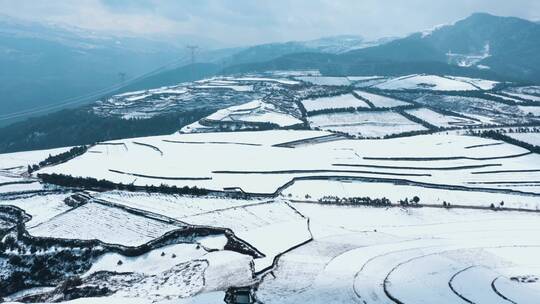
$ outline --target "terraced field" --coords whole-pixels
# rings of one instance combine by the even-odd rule
[[[265,276],[256,291],[257,299],[263,303],[300,303],[314,301],[321,303],[432,303],[434,298],[439,303],[533,303],[538,299],[540,289],[533,279],[530,284],[510,279],[517,277],[538,278],[540,262],[532,257],[540,250],[540,243],[533,233],[540,228],[537,214],[521,214],[501,212],[486,213],[481,211],[418,209],[411,210],[329,206],[310,204],[296,204],[296,208],[309,218],[314,237],[314,241],[282,256],[275,270]],[[300,272],[302,280],[297,279]]]
[[[418,74],[400,77],[366,76],[324,77],[317,71],[278,71],[211,78],[164,88],[121,94],[96,103],[92,109],[98,115],[143,119],[174,112],[209,107],[216,112],[170,135],[112,140],[81,148],[85,153],[33,168],[47,157],[66,152],[68,148],[0,155],[0,300],[21,302],[120,303],[411,303],[540,303],[540,156],[535,152],[538,141],[535,131],[538,124],[537,87],[518,87],[489,80]],[[474,136],[485,130],[502,130],[513,139],[496,140]]]
[[[538,156],[522,148],[497,141],[467,136],[441,135],[428,135],[382,140],[355,140],[335,138],[330,141],[312,142],[313,138],[324,138],[329,133],[302,131],[268,131],[264,132],[240,132],[232,138],[225,133],[173,135],[121,141],[122,145],[99,145],[91,148],[89,152],[66,163],[42,169],[37,173],[54,173],[108,180],[117,183],[140,185],[168,185],[196,187],[219,191],[236,189],[257,195],[275,196],[285,187],[298,180],[320,179],[333,180],[338,179],[404,185],[450,190],[491,192],[532,196],[540,194],[540,167],[535,169],[534,164],[540,164]],[[283,143],[305,140],[310,144],[289,148]],[[133,142],[157,147],[163,155],[147,147]],[[177,155],[182,155],[189,161],[177,162]],[[141,159],[153,164],[149,167]]]

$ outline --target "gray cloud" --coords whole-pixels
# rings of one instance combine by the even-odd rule
[[[0,0],[3,14],[39,21],[64,23],[84,28],[114,32],[129,32],[149,35],[160,34],[174,35],[183,34],[203,36],[233,45],[241,45],[275,41],[306,39],[342,34],[356,34],[371,38],[387,36],[400,36],[445,23],[450,23],[466,17],[474,12],[486,12],[498,15],[519,17],[536,20],[540,19],[540,1],[536,0],[400,0],[275,0],[269,1],[255,0],[122,0]]]

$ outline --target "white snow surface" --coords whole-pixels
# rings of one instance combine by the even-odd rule
[[[405,132],[427,130],[421,125],[411,121],[398,113],[389,111],[377,111],[369,112],[342,113],[338,113],[322,114],[308,117],[309,124],[313,128],[329,131],[344,133],[355,136],[370,138],[376,138],[383,137],[387,135],[398,134]]]
[[[477,87],[482,90],[492,90],[500,82],[489,80],[481,79],[464,77],[450,76],[445,76],[448,77],[448,78],[464,82],[469,83]]]
[[[65,199],[72,194],[50,194],[48,195],[38,195],[9,200],[0,200],[0,205],[11,205],[22,209],[32,217],[29,221],[25,223],[26,227],[30,228],[43,223],[58,215],[72,208],[64,203],[64,199]]]
[[[364,98],[368,100],[377,108],[390,108],[410,105],[409,103],[399,100],[380,95],[370,93],[356,90],[355,93]]]
[[[76,239],[89,240],[96,239],[109,244],[117,244],[127,246],[139,246],[161,236],[170,231],[181,228],[180,226],[166,223],[156,220],[130,213],[121,209],[107,206],[96,203],[88,203],[86,204],[56,216],[47,221],[28,229],[29,233],[34,236],[52,237],[66,239]]]
[[[39,162],[44,160],[50,155],[56,155],[67,151],[72,147],[67,147],[63,148],[51,149],[45,150],[41,150],[22,152],[9,153],[5,154],[0,154],[0,170],[4,170],[14,168],[16,169],[9,171],[21,172],[21,173],[26,171],[28,165],[38,164]]]
[[[451,190],[404,185],[396,185],[391,183],[387,183],[329,180],[299,180],[283,191],[282,196],[299,201],[317,201],[327,196],[346,198],[362,197],[381,198],[385,197],[391,200],[392,203],[398,204],[400,200],[408,199],[410,201],[415,196],[419,196],[421,204],[441,206],[445,202],[455,206],[472,206],[488,208],[493,204],[498,207],[502,201],[506,207],[529,210],[540,210],[540,202],[537,196],[476,191],[455,190]]]
[[[465,78],[455,79],[433,75],[416,74],[395,78],[374,86],[375,88],[390,90],[418,90],[451,91],[473,91],[478,90],[477,84],[472,84],[473,79],[465,81]],[[481,83],[482,86],[487,84]]]
[[[347,86],[351,85],[351,83],[347,77],[338,77],[318,76],[305,76],[301,77],[296,77],[295,79],[306,82],[316,85],[327,86]]]
[[[331,141],[323,142],[315,141],[292,149],[274,145],[298,140],[324,136],[329,133],[310,131],[263,131],[259,132],[180,134],[124,140],[125,146],[96,146],[92,149],[103,153],[87,153],[68,162],[40,170],[39,173],[57,173],[108,180],[118,183],[141,185],[159,185],[164,184],[219,190],[239,188],[250,193],[273,193],[294,178],[339,176],[355,178],[375,178],[441,185],[445,188],[455,186],[494,189],[498,191],[519,191],[531,193],[540,193],[540,172],[531,169],[540,170],[540,156],[519,147],[491,140],[459,135],[447,135],[443,133],[381,140],[356,140],[335,138]],[[378,112],[378,116],[366,117],[366,124],[356,124],[357,116],[335,116],[320,115],[314,116],[323,128],[349,127],[343,118],[351,118],[350,127],[359,128],[358,134],[364,135],[363,129],[373,132],[371,127],[381,125],[383,131],[389,130],[396,133],[406,127],[420,129],[411,123],[397,124],[392,118],[404,120],[399,114]],[[163,155],[148,147],[134,144],[134,141],[158,147]],[[346,166],[334,166],[342,163]]]
[[[206,85],[201,85],[193,86],[190,88],[197,89],[230,89],[239,92],[246,92],[253,91],[253,87],[249,85],[215,85],[210,84]]]
[[[538,117],[540,116],[540,107],[534,106],[518,106],[519,109],[526,115],[532,114],[533,116]]]
[[[359,108],[369,108],[369,106],[363,101],[357,98],[351,94],[346,94],[342,95],[329,97],[325,97],[314,99],[307,99],[301,101],[304,107],[308,112],[313,111],[330,109]]]
[[[478,125],[478,122],[470,119],[454,116],[444,115],[427,108],[418,108],[416,109],[406,110],[406,112],[428,123],[437,127],[449,128],[456,127],[464,127]]]
[[[256,292],[257,299],[264,303],[304,303],[316,301],[316,303],[391,303],[390,295],[404,303],[434,303],[463,303],[460,297],[450,289],[449,283],[454,275],[453,286],[478,303],[500,303],[490,285],[497,276],[504,278],[509,274],[508,267],[515,269],[512,275],[537,274],[540,262],[533,257],[540,251],[540,240],[531,232],[540,229],[539,215],[535,213],[489,212],[474,210],[440,209],[428,208],[414,209],[330,206],[298,203],[294,206],[309,219],[314,237],[313,241],[282,256],[276,269],[270,274],[265,275]],[[528,293],[520,293],[520,303],[534,303],[535,295],[530,289]],[[457,273],[469,267],[479,267],[487,271],[461,275]],[[504,294],[515,295],[522,290],[517,286],[510,286]]]
[[[533,95],[521,93],[517,93],[512,91],[503,91],[504,94],[512,96],[521,98],[525,100],[537,102],[540,102],[540,96]]]
[[[258,100],[254,100],[254,101],[240,105],[227,108],[219,111],[205,118],[205,120],[212,121],[222,121],[245,122],[273,123],[281,127],[284,127],[303,123],[302,121],[288,114],[278,111],[274,105]]]
[[[540,133],[506,133],[505,135],[518,140],[535,146],[539,146],[540,148]]]

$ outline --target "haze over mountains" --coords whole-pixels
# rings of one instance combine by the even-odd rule
[[[61,109],[63,103],[81,103],[95,100],[105,94],[113,92],[122,87],[132,78],[139,78],[143,75],[165,73],[157,77],[167,79],[168,70],[183,66],[190,63],[190,57],[185,45],[198,45],[197,61],[215,64],[215,66],[192,69],[181,69],[178,76],[170,80],[174,83],[196,79],[208,74],[215,73],[225,65],[265,61],[296,52],[321,52],[338,53],[372,45],[379,42],[367,42],[356,36],[330,37],[312,41],[269,44],[252,47],[220,48],[223,44],[201,37],[181,36],[168,39],[147,38],[134,36],[107,34],[63,26],[36,23],[0,16],[0,66],[0,81],[4,84],[0,89],[0,94],[3,98],[3,106],[0,110],[0,125],[22,118],[42,107],[61,104],[54,109]],[[150,81],[148,85],[162,86],[160,80],[154,82]]]
[[[38,116],[27,121],[0,130],[0,134],[6,134],[0,144],[6,147],[12,144],[14,134],[18,134],[16,141],[33,141],[28,138],[31,134],[53,134],[47,130],[54,126],[68,130],[77,124],[77,119],[51,123],[58,115],[40,116],[70,106],[75,108],[119,93],[174,85],[211,76],[277,70],[319,70],[323,75],[344,76],[397,76],[418,73],[461,76],[525,83],[540,81],[540,27],[538,23],[512,17],[499,17],[483,13],[478,13],[455,23],[412,34],[403,38],[386,38],[374,41],[367,41],[358,36],[345,35],[308,41],[295,41],[234,48],[215,48],[219,42],[190,37],[173,41],[151,40],[146,38],[106,36],[79,29],[69,29],[3,18],[0,33],[1,64],[0,79],[4,85],[0,88],[3,106],[0,110],[0,125],[5,125],[30,116]],[[201,45],[195,65],[191,65],[185,45],[192,43]],[[81,119],[95,125],[98,118]],[[155,134],[147,130],[130,135]],[[167,127],[158,132],[171,131]],[[28,147],[39,148],[31,143]]]
[[[57,25],[29,23],[6,18],[0,26],[0,125],[0,139],[0,303],[298,304],[373,304],[540,303],[540,120],[539,23],[521,19],[478,13],[460,21],[396,38],[373,39],[378,33],[407,33],[413,28],[448,20],[477,9],[535,19],[540,10],[535,0],[474,0],[430,1],[324,0],[117,1],[103,0],[68,1],[0,0],[0,8],[12,15],[108,30],[107,34]],[[176,33],[202,33],[216,39],[227,36],[231,42],[253,41],[263,44],[234,47],[202,37],[183,36]],[[343,35],[314,39],[321,35],[348,32],[350,27],[369,36]],[[121,33],[131,29],[137,36]]]

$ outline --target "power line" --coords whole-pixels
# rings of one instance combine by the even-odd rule
[[[25,110],[2,115],[0,115],[0,121],[3,121],[49,111],[71,105],[74,105],[87,102],[91,99],[100,97],[113,92],[134,82],[147,77],[152,76],[168,68],[171,68],[175,65],[186,61],[187,57],[181,57],[183,58],[176,59],[156,69],[132,78],[122,83],[114,85],[81,95],[67,98],[62,100],[58,103],[34,108],[30,110]]]
[[[191,59],[191,64],[193,65],[195,62],[196,57],[196,53],[199,48],[199,46],[195,45],[187,45],[186,48],[190,51]]]

